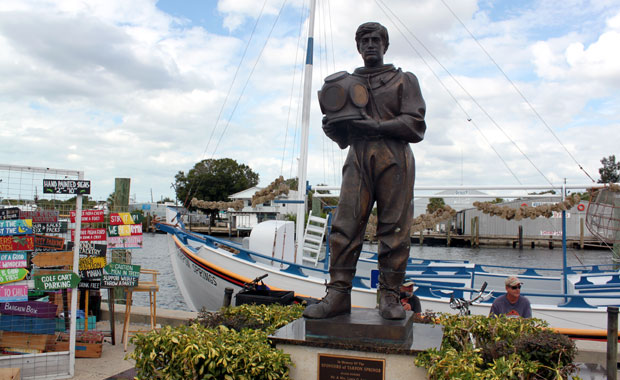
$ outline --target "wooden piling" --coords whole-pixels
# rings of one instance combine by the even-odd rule
[[[585,232],[584,225],[584,219],[582,218],[580,218],[580,236],[579,245],[580,249],[584,250],[584,230]]]
[[[521,251],[523,248],[523,227],[524,226],[520,225],[518,227],[518,246]]]

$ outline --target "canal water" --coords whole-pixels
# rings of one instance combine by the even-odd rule
[[[554,249],[526,248],[521,250],[508,247],[485,247],[479,248],[437,247],[412,245],[411,256],[416,258],[454,260],[467,260],[471,263],[510,266],[523,266],[543,268],[561,268],[563,258],[561,246]],[[158,282],[161,290],[157,293],[157,306],[166,309],[189,311],[178,288],[168,253],[167,239],[165,234],[149,234],[144,234],[143,242],[143,249],[132,250],[132,263],[150,269],[159,270]],[[567,254],[568,266],[602,264],[613,264],[610,250],[578,250],[568,249]],[[134,293],[134,304],[140,306],[148,306],[148,294],[144,292]],[[364,250],[376,251],[376,245],[365,245]]]

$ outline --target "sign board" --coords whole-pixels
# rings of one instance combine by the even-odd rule
[[[35,255],[32,259],[32,263],[41,268],[55,267],[64,266],[68,266],[73,265],[73,251],[57,251],[55,252],[40,252]]]
[[[318,363],[318,379],[327,379],[368,380],[385,380],[385,359],[377,359],[362,357],[343,356],[339,355],[319,354]]]
[[[143,242],[143,235],[138,235],[136,236],[126,236],[108,237],[107,241],[107,245],[109,249],[133,249],[142,248]]]
[[[5,253],[0,253],[0,269],[15,268],[23,268],[27,267],[27,252],[7,252]]]
[[[55,318],[58,305],[48,302],[31,301],[27,302],[20,302],[0,303],[0,313],[4,315],[18,315],[50,319]],[[27,285],[26,287],[26,300],[27,298]]]
[[[107,244],[96,244],[91,242],[85,241],[80,241],[80,246],[79,257],[106,257],[107,248]],[[73,242],[68,242],[68,249],[73,251],[74,244]]]
[[[14,302],[24,301],[28,301],[28,285],[8,285],[4,286],[0,286],[0,302],[8,302],[8,304],[0,304],[1,305],[10,305]],[[5,313],[5,307],[0,307],[0,313],[5,314],[12,314],[10,313]]]
[[[20,212],[19,208],[15,207],[12,207],[8,208],[0,208],[0,220],[12,220],[19,219]]]
[[[67,273],[60,273],[44,275],[38,275],[34,277],[35,285],[35,289],[46,290],[55,290],[73,288],[77,287],[77,286],[80,281],[80,277],[76,274],[72,272]]]
[[[48,223],[33,223],[32,229],[35,234],[58,233],[63,233],[67,232],[68,224],[66,221],[58,221],[60,222]]]
[[[13,268],[9,269],[0,269],[0,284],[8,283],[13,282],[20,281],[24,279],[28,273],[28,270],[21,268]]]
[[[111,225],[107,227],[107,234],[109,237],[126,236],[133,236],[142,235],[142,224],[134,224],[132,225]]]
[[[138,278],[134,277],[127,277],[115,275],[110,275],[104,274],[101,283],[101,288],[124,287],[136,287],[138,284]]]
[[[82,228],[80,235],[81,235],[80,240],[83,241],[106,241],[106,228]],[[71,231],[71,240],[75,242],[75,231],[73,228]]]
[[[100,281],[103,276],[103,268],[95,268],[97,269],[79,270],[79,275],[82,280],[82,281],[87,280],[96,280]]]
[[[140,274],[141,265],[136,265],[112,262],[104,267],[105,274],[122,276],[127,277],[132,277],[139,278]]]
[[[0,251],[26,251],[34,249],[34,240],[33,236],[29,235],[22,236],[0,236]]]
[[[90,180],[70,180],[48,179],[43,179],[43,192],[46,194],[90,194]]]
[[[32,223],[53,223],[58,222],[59,215],[59,211],[55,210],[38,210],[34,211],[20,211],[20,219],[32,219]]]
[[[110,225],[124,225],[137,224],[134,220],[133,215],[127,212],[123,212],[121,213],[111,213],[110,216]]]
[[[51,236],[35,234],[34,237],[34,247],[49,248],[60,250],[64,247],[64,238],[60,237]]]
[[[105,267],[106,265],[106,258],[104,257],[88,257],[84,258],[80,258],[79,261],[79,269],[80,271],[84,271],[94,269],[101,269]]]
[[[0,236],[28,235],[33,233],[32,228],[32,219],[24,219],[22,220],[0,220]]]
[[[101,279],[99,279],[95,281],[83,280],[78,284],[78,289],[89,290],[97,290],[101,289]]]
[[[82,210],[82,216],[81,223],[104,223],[104,210]],[[70,212],[70,219],[72,223],[75,223],[76,211],[74,210]]]

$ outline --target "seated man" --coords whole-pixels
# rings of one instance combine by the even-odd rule
[[[505,280],[506,294],[496,298],[492,305],[489,315],[497,315],[504,314],[510,317],[515,317],[532,318],[532,313],[530,303],[526,297],[520,295],[520,291],[522,284],[518,278],[512,275]]]
[[[413,293],[413,289],[414,281],[407,280],[400,286],[400,301],[402,305],[404,310],[408,311],[410,310],[416,313],[421,313],[421,304],[419,298]]]

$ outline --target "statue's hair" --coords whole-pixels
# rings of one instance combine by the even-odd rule
[[[385,50],[389,45],[389,37],[388,33],[387,28],[379,23],[375,22],[366,22],[368,23],[361,24],[358,28],[356,32],[355,37],[356,43],[359,49],[359,43],[363,35],[373,32],[378,31],[383,40],[385,44]]]

